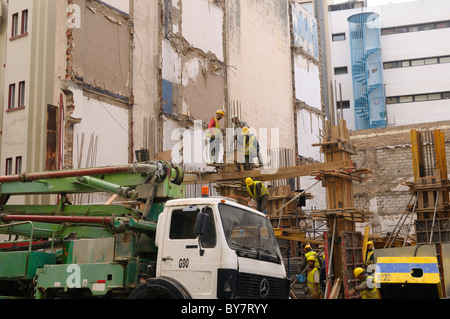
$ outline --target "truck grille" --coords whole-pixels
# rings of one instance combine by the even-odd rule
[[[258,275],[243,273],[238,273],[237,276],[235,292],[235,298],[242,299],[258,299],[262,298],[267,299],[287,299],[289,296],[290,283],[289,279],[285,278],[276,278]]]

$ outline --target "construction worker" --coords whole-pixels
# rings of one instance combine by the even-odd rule
[[[305,258],[307,261],[309,257],[314,257],[315,259],[315,267],[319,269],[322,267],[320,258],[317,258],[317,253],[311,249],[313,248],[308,244],[304,246],[305,254]]]
[[[315,265],[317,257],[310,256],[307,258],[308,268],[307,282],[308,294],[310,299],[320,299],[321,290],[320,287],[320,272],[319,270]]]
[[[245,121],[241,120],[240,121],[238,117],[234,117],[232,120],[232,122],[235,126],[236,128],[241,130],[245,127],[249,127],[248,123]]]
[[[367,247],[366,258],[365,263],[367,267],[375,263],[374,258],[374,244],[372,241],[368,241],[367,243]]]
[[[244,127],[242,130],[243,140],[244,153],[245,159],[245,169],[247,170],[251,169],[250,164],[254,164],[253,163],[254,158],[257,158],[260,167],[263,166],[263,165],[260,154],[260,147],[257,139],[255,135],[251,133],[248,127]]]
[[[353,270],[354,277],[361,281],[361,284],[352,289],[348,291],[352,295],[359,292],[363,300],[364,299],[381,299],[380,294],[374,283],[374,278],[372,274],[368,276],[363,268],[359,267]]]
[[[218,163],[218,158],[220,150],[221,138],[220,123],[218,122],[226,116],[223,110],[219,110],[216,112],[216,116],[212,117],[209,123],[208,128],[206,135],[209,139],[210,150],[211,162],[214,163]]]
[[[268,190],[267,189],[263,184],[263,183],[259,181],[254,181],[251,177],[247,178],[245,182],[247,187],[247,190],[251,197],[256,201],[257,205],[257,210],[266,214],[267,215],[268,194]]]

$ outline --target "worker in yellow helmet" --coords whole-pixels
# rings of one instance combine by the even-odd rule
[[[373,275],[367,275],[365,270],[360,267],[354,269],[353,273],[356,279],[358,279],[361,283],[353,289],[349,290],[350,295],[354,295],[355,293],[359,292],[363,300],[364,299],[382,299],[379,292],[375,285]]]
[[[218,157],[220,150],[220,145],[222,140],[221,137],[220,122],[225,116],[225,112],[222,110],[218,110],[215,116],[211,118],[208,127],[206,134],[209,140],[210,149],[211,163],[219,163]]]
[[[317,254],[308,243],[304,248],[305,254],[305,258],[307,261],[309,257],[314,257],[315,259],[315,267],[319,269],[322,267],[320,258],[317,258]]]
[[[369,266],[375,263],[374,256],[374,244],[372,241],[368,241],[367,244],[367,249],[365,262],[366,266]]]
[[[248,127],[244,127],[242,130],[243,142],[243,148],[245,159],[245,169],[248,170],[251,168],[251,164],[255,164],[253,162],[256,157],[258,160],[259,167],[263,166],[262,158],[261,157],[260,152],[260,148],[259,143],[255,135],[251,133]]]
[[[253,179],[249,177],[245,181],[249,195],[256,201],[257,205],[257,210],[266,214],[267,214],[268,195],[268,191],[267,189],[262,182],[258,181],[254,181]]]
[[[308,291],[308,295],[310,299],[320,299],[321,294],[320,283],[320,273],[319,269],[315,266],[316,261],[316,257],[311,256],[307,258],[308,267],[307,284]]]

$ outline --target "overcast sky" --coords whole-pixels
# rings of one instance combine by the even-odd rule
[[[367,3],[368,6],[374,6],[390,4],[405,2],[409,2],[416,1],[418,0],[368,0]]]
[[[367,0],[367,5],[370,6],[374,6],[390,4],[406,2],[419,1],[417,0]],[[335,0],[334,2],[335,4],[344,2],[348,2],[348,0]]]

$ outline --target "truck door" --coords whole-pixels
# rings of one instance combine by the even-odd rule
[[[172,278],[176,280],[184,286],[189,292],[192,298],[199,298],[204,299],[211,298],[215,298],[217,283],[217,270],[219,266],[219,258],[220,254],[217,243],[216,226],[212,207],[206,206],[202,207],[192,206],[181,208],[175,207],[169,211],[164,240],[161,248],[160,275]],[[209,216],[205,234],[199,236],[195,235],[195,227],[197,216],[200,210]]]

